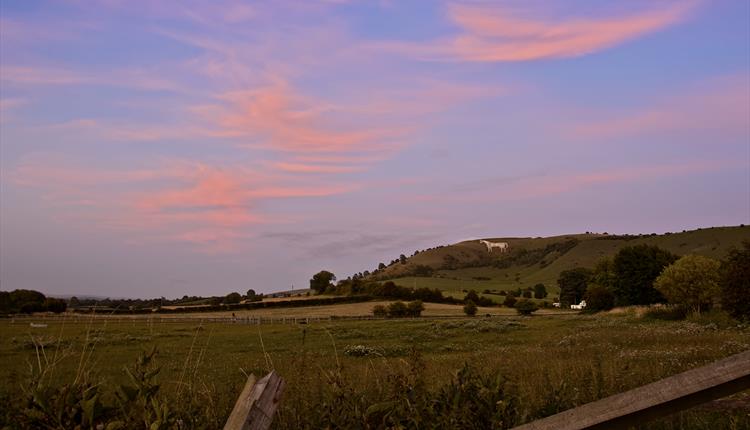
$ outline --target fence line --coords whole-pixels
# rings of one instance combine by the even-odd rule
[[[151,324],[156,323],[218,323],[244,325],[293,324],[308,324],[325,322],[346,321],[402,320],[438,320],[491,318],[496,319],[514,319],[520,317],[516,315],[494,315],[479,317],[468,317],[464,315],[441,315],[401,318],[376,317],[371,315],[329,316],[270,317],[264,316],[239,316],[233,317],[229,316],[213,317],[195,316],[191,317],[183,316],[136,316],[93,314],[71,314],[73,315],[45,316],[16,316],[4,320],[11,324],[48,323],[60,322],[85,324],[94,320],[112,323],[123,323],[146,322]],[[535,315],[534,318],[553,316],[573,316],[577,314],[565,312]]]

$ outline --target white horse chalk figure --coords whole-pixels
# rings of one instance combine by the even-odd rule
[[[498,248],[501,252],[505,252],[508,250],[509,246],[507,242],[490,242],[486,240],[479,240],[480,243],[484,244],[487,248],[488,252],[491,253],[493,248]]]

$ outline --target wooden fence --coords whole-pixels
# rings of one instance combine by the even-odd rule
[[[562,412],[552,416],[517,427],[513,430],[541,430],[626,429],[650,420],[672,414],[712,400],[724,397],[750,388],[750,351],[745,351],[705,366],[687,371],[623,393],[618,394]]]

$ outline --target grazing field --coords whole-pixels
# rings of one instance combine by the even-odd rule
[[[76,323],[62,318],[43,328],[31,328],[28,321],[0,321],[0,401],[9,406],[0,417],[5,425],[27,419],[22,405],[34,386],[56,387],[85,380],[99,384],[103,402],[114,402],[114,387],[129,382],[122,368],[133,365],[140,352],[156,347],[160,393],[186,428],[220,428],[242,387],[247,373],[264,374],[274,367],[289,383],[275,428],[319,428],[334,422],[345,427],[358,423],[375,429],[419,413],[392,407],[391,401],[406,404],[404,396],[439,395],[465,386],[454,382],[457,375],[485,385],[502,381],[506,422],[500,428],[523,422],[631,388],[750,349],[750,329],[709,317],[698,320],[674,322],[646,320],[631,310],[593,316],[578,315],[535,317],[500,316],[441,320],[428,318],[363,321],[336,321],[313,324],[259,325],[155,322],[146,318],[114,321],[94,319]],[[648,427],[671,429],[749,428],[747,396],[740,395],[732,402],[719,402],[665,419]],[[378,416],[378,405],[390,404],[392,416]]]

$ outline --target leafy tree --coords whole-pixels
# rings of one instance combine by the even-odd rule
[[[584,268],[576,268],[562,271],[559,276],[557,282],[560,289],[560,300],[561,306],[566,307],[580,302],[585,294],[592,274],[591,270]]]
[[[67,302],[61,299],[51,298],[49,297],[45,299],[44,307],[47,311],[55,313],[60,313],[65,312],[67,306]]]
[[[329,271],[323,270],[314,275],[310,281],[310,289],[314,290],[317,294],[321,294],[325,293],[326,289],[334,285],[331,283],[336,280],[335,275]]]
[[[516,304],[517,300],[512,294],[508,294],[505,298],[503,304],[504,306],[512,308]]]
[[[645,305],[664,301],[664,297],[653,287],[653,283],[661,273],[663,269],[676,261],[678,257],[670,252],[657,247],[644,244],[622,248],[614,257],[612,267],[614,274],[614,280],[613,291],[615,295],[615,301],[617,305]]]
[[[247,299],[252,301],[255,297],[256,295],[256,291],[253,289],[248,289],[246,295]]]
[[[377,305],[373,307],[372,311],[374,316],[377,317],[383,317],[387,316],[388,312],[385,306],[383,305]]]
[[[665,269],[654,282],[654,288],[658,291],[671,303],[684,305],[688,308],[700,313],[701,308],[707,309],[713,304],[713,300],[720,295],[720,276],[719,272],[720,262],[713,259],[697,255],[686,255]]]
[[[223,302],[226,304],[234,304],[238,303],[242,300],[242,296],[238,293],[236,292],[232,292],[225,297]]]
[[[546,297],[547,297],[548,293],[544,284],[542,283],[538,283],[533,287],[534,291],[534,298],[538,299],[542,299]]]
[[[465,304],[463,308],[464,313],[469,316],[475,316],[477,312],[478,309],[476,304],[471,300],[466,300]]]
[[[586,305],[585,311],[590,312],[597,312],[612,309],[614,306],[615,297],[611,290],[603,286],[597,284],[593,284],[588,287],[584,298]]]
[[[378,266],[378,270],[383,270],[387,267],[386,266],[385,264],[381,262]]]
[[[614,270],[613,258],[603,258],[597,262],[592,277],[592,282],[596,284],[610,289],[614,288],[616,276]]]
[[[407,257],[403,254],[402,253],[399,257],[399,261],[401,264],[405,264],[407,260]]]
[[[522,297],[525,298],[531,298],[532,296],[532,292],[528,290],[524,290],[522,294]]]
[[[475,303],[475,304],[479,302],[480,301],[480,297],[479,296],[475,290],[469,290],[465,297],[464,298],[464,302],[469,301],[471,301]]]
[[[11,307],[12,301],[11,303],[10,293],[6,291],[0,291],[0,313],[7,313],[11,311]]]
[[[529,315],[539,309],[537,305],[532,301],[524,298],[515,303],[515,308],[520,315]]]
[[[424,309],[423,301],[419,300],[414,300],[416,301],[409,302],[407,306],[407,312],[408,316],[415,317],[419,317]]]
[[[744,241],[742,249],[734,249],[730,251],[728,257],[723,263],[721,267],[721,300],[722,308],[735,318],[742,320],[750,320],[750,241]]]

